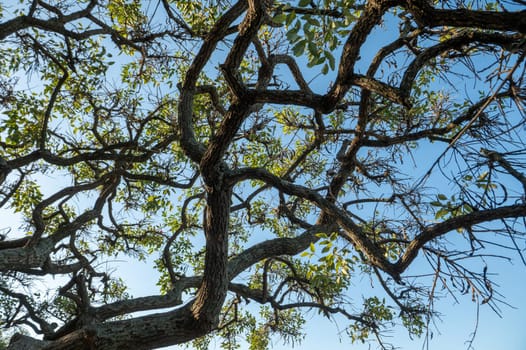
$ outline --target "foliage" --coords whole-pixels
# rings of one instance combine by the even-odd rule
[[[304,337],[303,326],[313,314],[344,321],[351,341],[374,341],[382,349],[392,348],[383,335],[394,327],[404,327],[411,336],[422,336],[433,319],[435,298],[468,294],[475,301],[496,308],[498,302],[489,271],[492,259],[522,257],[526,211],[525,69],[526,25],[521,2],[390,0],[256,1],[24,0],[0,7],[0,188],[2,215],[0,238],[0,326],[15,335],[9,349],[151,348],[179,344],[205,350],[215,337],[226,350],[246,346],[252,350],[269,349],[275,338],[297,345]],[[119,272],[123,259],[131,270],[144,262],[159,276],[150,296],[133,296]]]

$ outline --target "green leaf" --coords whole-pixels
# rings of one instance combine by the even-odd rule
[[[439,209],[435,215],[435,219],[440,219],[442,218],[449,213],[449,210],[446,208],[441,208],[440,211]]]
[[[278,14],[272,18],[272,21],[275,23],[279,24],[283,24],[287,18],[287,14],[285,13],[280,13]]]
[[[305,50],[306,42],[305,40],[300,40],[292,49],[292,51],[295,56],[299,56],[303,54],[304,50]]]
[[[327,51],[325,51],[325,55],[328,60],[330,69],[333,70],[335,69],[335,59],[331,52]]]
[[[297,41],[298,37],[299,39],[300,37],[298,34],[298,33],[297,29],[293,28],[294,29],[289,30],[286,35],[287,39],[291,42],[293,42]]]
[[[293,11],[291,11],[291,12],[287,14],[285,23],[287,24],[285,25],[291,25],[291,24],[296,17],[296,13]]]

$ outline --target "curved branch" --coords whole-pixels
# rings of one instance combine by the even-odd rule
[[[483,11],[477,10],[462,9],[445,10],[433,8],[427,0],[404,0],[402,5],[414,15],[416,20],[421,26],[434,27],[442,26],[465,27],[484,28],[488,30],[496,30],[526,33],[526,17],[524,11],[510,12]]]
[[[256,263],[265,259],[278,256],[285,255],[293,256],[307,249],[311,243],[315,243],[318,239],[317,233],[332,232],[336,227],[327,225],[314,226],[295,238],[278,238],[262,242],[247,249],[229,261],[228,274],[231,281],[238,275]]]
[[[193,108],[193,101],[199,75],[209,60],[217,45],[225,36],[229,34],[229,26],[233,22],[245,11],[247,5],[246,1],[240,0],[227,11],[215,24],[207,36],[185,76],[185,80],[181,86],[181,92],[177,115],[177,126],[181,135],[180,143],[183,150],[188,157],[196,163],[200,163],[202,157],[205,151],[205,146],[197,141],[192,124]]]
[[[422,67],[430,60],[447,51],[454,49],[458,50],[459,49],[473,43],[486,44],[493,44],[498,45],[504,48],[509,47],[516,43],[520,43],[522,36],[518,34],[512,35],[506,35],[498,33],[492,33],[470,31],[466,32],[463,32],[453,37],[428,48],[419,54],[413,62],[408,67],[405,71],[400,87],[401,94],[403,94],[404,98],[409,98],[411,92],[411,88],[415,78]]]
[[[445,234],[458,228],[463,228],[495,220],[511,218],[519,218],[526,217],[526,204],[518,204],[516,205],[506,206],[498,208],[478,211],[463,215],[451,218],[442,222],[427,227],[416,237],[410,242],[401,258],[394,264],[395,269],[400,273],[404,271],[416,257],[418,253],[425,244]]]
[[[296,62],[292,57],[288,55],[281,54],[279,55],[273,55],[268,58],[276,64],[284,64],[288,66],[290,71],[298,86],[304,93],[312,95],[312,91],[309,85],[305,80],[301,71]]]
[[[340,208],[331,201],[322,196],[315,190],[286,181],[272,174],[265,169],[247,168],[231,172],[231,181],[238,182],[242,180],[250,179],[263,181],[275,188],[287,194],[300,197],[315,203],[322,211],[336,222],[343,230],[339,235],[352,243],[356,249],[364,253],[368,260],[373,264],[392,276],[396,281],[400,278],[398,272],[394,269],[394,265],[389,262],[385,257],[382,249],[369,239],[363,229],[359,226],[351,219],[346,211]]]
[[[481,154],[486,157],[491,161],[496,162],[510,174],[520,182],[521,182],[525,196],[526,194],[526,176],[522,173],[515,169],[512,164],[506,160],[502,154],[498,152],[484,149],[481,149]]]
[[[310,243],[314,243],[318,240],[317,233],[332,231],[333,227],[327,226],[315,226],[296,237],[292,238],[278,238],[257,244],[247,249],[235,257],[228,262],[228,278],[231,282],[241,273],[256,263],[265,259],[285,255],[295,255],[303,251],[309,247]],[[173,288],[165,295],[156,295],[119,301],[93,308],[91,312],[95,315],[97,319],[103,320],[136,312],[150,310],[172,307],[182,304],[182,293],[188,289],[199,287],[203,276],[194,276],[192,277],[182,277],[174,281]]]
[[[362,14],[355,24],[344,46],[339,65],[337,78],[330,90],[323,98],[319,107],[319,111],[326,113],[331,112],[338,104],[351,87],[352,79],[355,73],[354,66],[358,60],[360,49],[374,27],[379,24],[383,16],[390,7],[396,5],[394,1],[386,0],[373,0],[367,2]]]
[[[360,316],[352,315],[346,310],[340,307],[334,307],[328,306],[322,303],[314,302],[298,302],[287,304],[282,304],[270,296],[267,295],[265,299],[261,296],[265,294],[260,290],[251,288],[244,285],[232,283],[229,286],[229,290],[247,299],[253,300],[261,304],[269,304],[276,310],[285,310],[295,308],[301,308],[318,309],[326,315],[333,314],[340,314],[348,319],[362,324],[374,331],[379,327],[374,323]]]
[[[223,119],[215,134],[212,138],[205,153],[204,153],[200,163],[202,173],[205,183],[217,185],[217,177],[214,173],[218,165],[226,150],[235,136],[239,128],[245,119],[251,112],[250,107],[251,103],[245,96],[246,87],[241,81],[237,71],[245,53],[264,21],[266,12],[263,2],[257,1],[249,0],[247,13],[243,21],[239,26],[239,34],[236,38],[221,68],[228,86],[235,97],[235,101],[231,105]]]

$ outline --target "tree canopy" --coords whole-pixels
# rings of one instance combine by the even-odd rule
[[[0,5],[0,234],[0,325],[11,338],[9,349],[147,349],[183,343],[205,349],[212,336],[221,338],[224,349],[234,348],[244,338],[253,350],[268,348],[271,336],[294,343],[302,339],[302,327],[309,312],[345,318],[348,335],[355,341],[374,340],[380,348],[391,348],[383,334],[393,326],[403,325],[412,336],[423,336],[435,313],[433,299],[466,294],[476,302],[496,308],[500,295],[491,280],[493,259],[523,259],[526,209],[525,82],[526,13],[524,0],[429,1],[423,0],[328,0],[300,1],[210,0],[24,0]],[[147,261],[160,277],[149,296],[133,296],[114,266],[115,259]],[[356,290],[362,281],[380,288]]]

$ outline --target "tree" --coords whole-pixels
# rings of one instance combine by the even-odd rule
[[[301,339],[305,313],[314,310],[325,316],[340,315],[348,320],[348,333],[355,341],[376,337],[380,347],[390,348],[381,335],[396,323],[404,325],[412,335],[422,335],[435,313],[432,301],[442,295],[468,293],[477,302],[494,307],[499,301],[490,278],[492,258],[523,257],[526,209],[524,68],[526,21],[523,1],[440,1],[406,0],[246,1],[32,0],[1,6],[0,156],[1,202],[4,217],[20,218],[21,224],[4,224],[0,245],[0,315],[3,329],[31,331],[13,335],[8,349],[146,349],[190,342],[204,349],[211,336],[222,336],[224,348],[233,348],[239,335],[245,335],[253,349],[264,349],[274,334],[293,342]],[[108,267],[116,256],[152,261],[161,275],[157,295],[133,297],[115,271]],[[351,298],[352,283],[364,277],[382,288],[361,299]],[[49,281],[47,290],[38,281]]]

